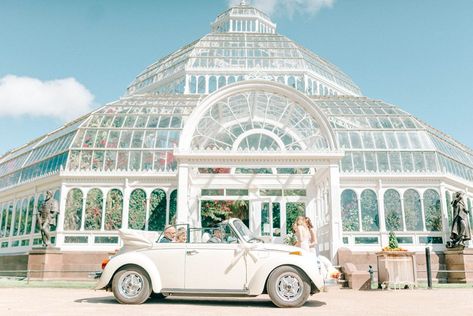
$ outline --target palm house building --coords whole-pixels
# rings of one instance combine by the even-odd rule
[[[160,232],[169,223],[185,223],[206,228],[227,217],[239,217],[257,234],[264,239],[280,242],[290,233],[295,217],[305,215],[311,218],[317,230],[320,252],[335,261],[340,247],[347,247],[353,252],[375,252],[387,245],[389,232],[394,230],[402,247],[421,252],[428,243],[437,251],[443,251],[450,232],[452,193],[463,191],[467,207],[471,210],[473,202],[473,151],[455,140],[394,105],[366,97],[348,75],[326,60],[277,32],[276,26],[265,13],[243,2],[220,14],[211,25],[210,33],[151,64],[137,76],[119,99],[3,155],[0,159],[0,257],[28,253],[42,242],[35,216],[50,190],[60,209],[52,234],[54,247],[64,252],[113,251],[121,245],[117,229],[126,228]]]

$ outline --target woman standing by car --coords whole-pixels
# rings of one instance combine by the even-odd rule
[[[304,217],[302,216],[298,216],[294,224],[294,230],[296,235],[297,241],[295,245],[296,246],[308,251],[309,251],[310,245],[310,232],[307,226],[307,224]]]
[[[312,223],[309,217],[305,217],[305,221],[310,235],[309,246],[309,250],[317,254],[317,246],[318,242],[317,239],[317,235]]]

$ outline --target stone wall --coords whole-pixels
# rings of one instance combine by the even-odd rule
[[[359,271],[368,271],[370,264],[375,271],[374,276],[377,280],[377,257],[375,252],[353,252],[347,248],[340,248],[337,253],[338,261],[338,265],[342,266],[346,263],[353,263]],[[447,273],[443,272],[438,272],[438,270],[446,270],[445,256],[443,252],[431,252],[431,261],[432,277],[433,281],[443,283],[447,282]],[[422,282],[427,280],[426,267],[426,263],[425,252],[416,252],[417,280]]]

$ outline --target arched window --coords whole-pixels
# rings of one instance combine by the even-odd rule
[[[148,221],[148,231],[163,231],[166,223],[166,193],[160,189],[156,189],[151,193],[150,204],[150,213]]]
[[[135,189],[130,196],[129,209],[128,224],[128,228],[133,229],[139,229],[144,230],[145,226],[146,206],[146,194],[144,190],[140,189]]]
[[[423,229],[421,202],[418,192],[412,189],[408,189],[404,194],[404,213],[406,225],[406,230],[411,231],[422,231]]]
[[[19,235],[20,226],[21,216],[21,201],[17,201],[14,214],[13,229],[11,236],[14,236]]]
[[[75,188],[69,191],[66,199],[66,203],[64,221],[64,230],[80,230],[81,226],[82,213],[83,203],[83,192],[79,189]]]
[[[356,193],[353,190],[347,189],[342,192],[341,197],[341,205],[342,215],[343,231],[359,231],[360,227],[359,222],[359,215],[358,202]]]
[[[429,189],[424,192],[423,198],[425,215],[426,230],[431,231],[442,231],[441,209],[440,204],[440,196],[434,189]]]
[[[191,94],[195,94],[196,92],[196,76],[191,76],[189,84],[189,91]]]
[[[8,213],[6,204],[2,205],[1,213],[0,224],[0,237],[4,237],[5,229],[7,218]]]
[[[170,195],[170,201],[169,220],[169,224],[174,224],[176,223],[177,201],[177,190],[173,190]]]
[[[218,79],[218,87],[219,89],[224,87],[226,84],[226,80],[225,76],[220,76]]]
[[[217,80],[215,76],[210,76],[209,79],[209,93],[210,93],[214,92],[217,88]]]
[[[101,229],[103,206],[103,194],[101,190],[97,188],[94,188],[89,191],[87,195],[86,205],[85,210],[85,215],[84,230],[99,230]]]
[[[450,192],[446,191],[445,193],[446,199],[446,208],[448,220],[448,227],[451,227],[452,223],[452,211],[453,213],[451,202],[451,196]]]
[[[112,189],[107,193],[106,208],[104,226],[105,230],[116,230],[121,228],[122,224],[123,202],[123,196],[122,192],[118,189]]]
[[[8,213],[5,228],[5,232],[4,236],[6,237],[10,236],[10,234],[12,227],[11,228],[12,223],[13,209],[13,204],[10,204],[8,207]]]
[[[404,229],[403,225],[401,203],[400,195],[395,189],[388,189],[384,194],[384,205],[385,215],[386,229],[389,231],[401,231]]]
[[[28,205],[28,200],[25,198],[23,201],[21,211],[21,220],[19,232],[19,235],[23,235],[27,232],[25,232],[26,225],[27,227],[28,215],[27,209]]]
[[[205,93],[206,80],[205,76],[199,76],[198,79],[198,93]]]
[[[362,231],[379,231],[379,222],[378,207],[378,203],[376,193],[372,190],[364,190],[361,195],[361,205],[362,227]]]
[[[289,76],[288,78],[288,82],[287,85],[292,87],[295,88],[296,88],[296,84],[295,79],[293,76]]]
[[[31,232],[33,220],[34,205],[35,199],[34,201],[34,197],[31,197],[28,204],[28,219],[26,229],[26,234],[30,234]]]

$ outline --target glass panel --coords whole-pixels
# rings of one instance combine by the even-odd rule
[[[212,227],[217,224],[226,219],[233,217],[240,218],[248,227],[249,221],[249,201],[245,200],[232,200],[218,201],[203,200],[201,203],[201,215],[202,227]]]
[[[425,217],[426,230],[430,231],[442,231],[441,207],[440,202],[440,196],[435,190],[429,189],[424,192],[423,198]]]
[[[86,206],[85,211],[85,215],[84,230],[100,230],[101,228],[103,208],[103,194],[100,189],[94,188],[89,191],[87,195]]]
[[[350,132],[350,136],[352,148],[362,148],[361,141],[361,139],[359,133],[355,132]]]
[[[116,161],[117,157],[117,152],[115,151],[107,151],[106,153],[104,169],[106,171],[110,170],[114,170],[115,168]]]
[[[128,148],[130,145],[132,135],[132,131],[124,130],[123,132],[122,130],[120,141],[120,148]]]
[[[347,152],[341,161],[341,168],[343,172],[352,172],[353,170],[352,154],[348,152]]]
[[[364,160],[364,158],[363,153],[358,152],[354,152],[352,153],[353,157],[354,169],[356,171],[365,171]]]
[[[294,230],[294,224],[298,216],[305,216],[305,203],[301,202],[291,203],[286,203],[286,227],[289,233],[292,229],[293,232]]]
[[[201,195],[206,196],[223,196],[224,194],[224,189],[202,189],[201,191]]]
[[[417,191],[412,189],[408,189],[404,194],[404,212],[405,216],[406,228],[409,231],[423,231],[423,227],[421,205],[420,197]]]
[[[404,171],[410,172],[414,170],[414,167],[412,159],[412,153],[410,152],[401,152],[401,155],[403,167]]]
[[[170,201],[169,220],[169,224],[175,224],[176,220],[177,204],[177,194],[178,194],[177,190],[173,190],[170,195]]]
[[[443,244],[443,239],[442,237],[430,236],[420,236],[419,239],[419,243],[424,244]]]
[[[400,152],[389,152],[388,155],[389,153],[390,170],[393,171],[402,171],[401,164]]]
[[[388,189],[384,194],[384,203],[385,213],[386,229],[389,231],[402,231],[403,229],[401,202],[400,195],[397,191],[393,189]]]
[[[165,227],[166,221],[166,193],[160,189],[156,189],[151,193],[150,204],[150,213],[148,221],[148,230],[153,231],[163,231]]]
[[[81,220],[83,204],[83,192],[79,189],[73,189],[68,192],[66,203],[64,221],[64,230],[80,230],[81,226]]]
[[[33,216],[34,206],[34,198],[32,197],[29,202],[28,205],[28,219],[26,229],[26,234],[30,234],[32,231]],[[0,236],[2,236],[1,231],[0,232]]]
[[[377,237],[355,237],[355,244],[379,244],[379,238]]]
[[[359,222],[359,215],[358,202],[356,194],[353,190],[347,189],[342,192],[341,197],[342,222],[343,226],[343,231],[359,231],[360,227]]]
[[[107,146],[107,148],[117,148],[118,146],[119,139],[120,133],[119,131],[110,131]]]
[[[131,152],[130,153],[130,162],[129,169],[133,171],[135,171],[140,170],[141,158],[142,151],[133,151]]]
[[[374,132],[373,134],[377,150],[378,149],[383,149],[387,148],[385,140],[383,134],[378,132]]]
[[[413,237],[398,237],[396,238],[398,242],[398,243],[403,244],[413,244]]]
[[[389,170],[389,167],[387,153],[385,152],[378,152],[377,155],[378,167],[378,171],[383,172],[385,172]]]
[[[361,205],[362,227],[362,231],[379,231],[378,203],[376,193],[371,190],[364,190],[361,195]]]
[[[129,211],[129,215],[128,222],[129,220],[128,228],[133,229],[145,230],[146,203],[146,194],[144,190],[140,189],[136,189],[130,194]]]
[[[107,195],[106,205],[106,209],[104,222],[104,226],[105,230],[116,230],[121,228],[122,224],[123,201],[123,197],[122,192],[118,189],[111,189]]]
[[[133,135],[133,139],[131,144],[131,148],[142,148],[143,138],[144,132],[142,131],[134,131]]]
[[[128,168],[128,155],[129,153],[125,151],[120,151],[119,153],[118,151],[117,164],[117,169],[120,170],[127,170]]]
[[[92,169],[95,170],[102,170],[104,161],[104,151],[94,151],[92,162]]]
[[[446,197],[446,206],[448,221],[448,225],[450,228],[452,224],[453,212],[453,211],[451,203],[451,197],[450,192],[446,191],[445,193]]]
[[[282,190],[280,189],[260,189],[259,192],[260,192],[260,196],[282,196]]]
[[[229,196],[247,196],[249,193],[247,189],[226,189],[226,195]]]

